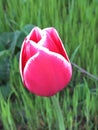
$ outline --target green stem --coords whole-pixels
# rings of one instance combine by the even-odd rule
[[[94,75],[88,72],[84,69],[80,67],[76,64],[72,62],[73,63],[71,63],[73,67],[77,68],[80,72],[88,76],[89,77],[98,81],[98,77],[97,77]]]
[[[65,130],[64,120],[62,112],[60,106],[59,102],[56,96],[52,96],[54,97],[51,97],[54,108],[57,116],[59,126],[59,130]]]

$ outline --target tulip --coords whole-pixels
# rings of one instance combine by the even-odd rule
[[[63,89],[70,82],[72,74],[72,69],[71,64],[65,49],[61,40],[58,33],[55,28],[51,27],[49,28],[41,29],[35,26],[24,40],[21,48],[20,57],[20,72],[22,80],[24,85],[30,92],[35,94],[39,96],[52,96]]]

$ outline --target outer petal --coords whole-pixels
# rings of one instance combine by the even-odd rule
[[[69,59],[67,55],[66,50],[65,50],[62,42],[60,38],[58,33],[55,28],[51,27],[49,28],[47,28],[43,29],[43,32],[45,32],[47,36],[46,41],[48,42],[44,42],[44,46],[49,47],[50,51],[52,47],[52,51],[56,52],[62,55],[63,56],[69,61]],[[51,44],[49,41],[49,40],[53,42]],[[53,48],[54,45],[54,50]]]
[[[36,94],[40,96],[51,96],[53,95],[64,88],[67,85],[71,78],[72,72],[71,64],[62,56],[56,53],[48,51],[43,48],[41,48],[37,53],[28,60],[24,69],[23,76],[25,83],[26,86],[31,92]]]
[[[34,27],[30,33],[24,40],[21,50],[20,55],[20,63],[19,64],[21,76],[22,77],[23,70],[26,63],[29,58],[33,55],[34,55],[35,51],[34,48],[32,48],[31,44],[28,43],[30,43],[29,40],[31,40],[33,42],[37,43],[41,40],[42,36],[41,37],[42,33],[42,32],[40,28],[36,27]],[[22,79],[23,81],[23,78]]]
[[[37,43],[41,40],[42,36],[42,31],[41,33],[42,30],[40,28],[36,27],[35,26],[27,37],[27,39],[31,40]]]
[[[20,54],[20,64],[19,62],[20,67],[20,71],[22,79],[23,81],[23,72],[25,65],[29,58],[33,56],[37,51],[37,48],[33,48],[35,47],[33,45],[32,47],[33,41],[32,42],[26,39],[25,39],[22,46]],[[34,44],[36,44],[35,42]],[[31,43],[32,43],[32,44],[31,45]]]
[[[41,46],[42,46],[49,49],[50,51],[54,52],[59,53],[59,50],[57,46],[54,41],[53,41],[51,37],[48,33],[44,31],[42,39],[40,40],[38,44]]]

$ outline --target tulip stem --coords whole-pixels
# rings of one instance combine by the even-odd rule
[[[56,114],[58,121],[59,126],[59,130],[65,130],[64,120],[62,112],[60,106],[58,99],[56,96],[52,96],[54,97],[51,97],[54,109],[55,109]]]
[[[71,63],[73,67],[77,68],[81,73],[83,73],[89,77],[98,81],[98,77],[97,77],[90,73],[85,70],[74,63]]]

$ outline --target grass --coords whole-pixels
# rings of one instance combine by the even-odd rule
[[[61,96],[60,94],[56,95],[56,99],[55,97],[49,98],[43,98],[36,96],[33,95],[26,90],[23,86],[19,75],[19,71],[17,67],[18,63],[16,59],[14,59],[14,60],[11,72],[11,77],[15,76],[14,77],[14,80],[12,77],[10,82],[11,88],[11,92],[8,98],[4,99],[1,93],[0,108],[1,109],[0,113],[3,125],[5,130],[21,129],[30,130],[37,130],[41,129],[50,130],[55,129],[53,130],[58,130],[59,128],[63,130],[63,124],[66,129],[71,130],[75,129],[76,130],[80,129],[82,130],[87,129],[91,130],[93,129],[97,130],[98,126],[98,98],[98,89],[97,87],[96,91],[91,91],[88,86],[90,86],[84,78],[84,83],[80,84],[77,84],[73,90],[73,92],[70,88],[66,88],[66,91],[62,92]],[[61,125],[60,127],[58,126]]]
[[[12,61],[11,66],[9,84],[11,91],[6,99],[1,92],[0,94],[0,120],[1,124],[0,129],[5,130],[56,130],[93,130],[91,129],[98,130],[98,81],[90,76],[80,72],[79,70],[73,66],[73,75],[72,80],[66,89],[58,94],[52,98],[43,98],[35,96],[27,91],[23,86],[20,77],[18,66],[18,62],[15,55]],[[78,0],[41,0],[43,1],[35,0],[37,1],[31,0],[1,0],[0,3],[0,35],[4,32],[8,32],[18,30],[22,30],[26,24],[32,24],[38,26],[42,28],[46,27],[51,26],[55,27],[58,31],[66,49],[72,63],[74,63],[83,68],[88,72],[98,77],[98,50],[97,52],[98,44],[98,0],[84,0],[86,1]]]
[[[55,97],[49,98],[43,98],[36,96],[33,95],[26,90],[23,86],[19,75],[19,71],[17,67],[18,63],[16,59],[14,59],[14,60],[11,72],[11,77],[15,76],[14,77],[14,80],[12,77],[10,82],[11,88],[11,92],[8,98],[6,99],[3,98],[2,94],[0,94],[1,95],[0,106],[1,111],[0,112],[1,117],[4,128],[4,130],[22,129],[29,130],[45,130],[52,130],[52,129],[56,130],[61,129],[64,124],[65,129],[71,130],[75,129],[76,130],[80,129],[81,130],[87,129],[91,130],[93,129],[97,130],[98,126],[98,98],[98,89],[97,87],[96,91],[91,91],[88,86],[88,84],[84,78],[84,83],[80,84],[77,84],[73,90],[73,92],[70,88],[66,88],[66,91],[62,92],[61,96],[60,94],[56,95],[56,99]],[[58,126],[61,125],[60,127]]]

